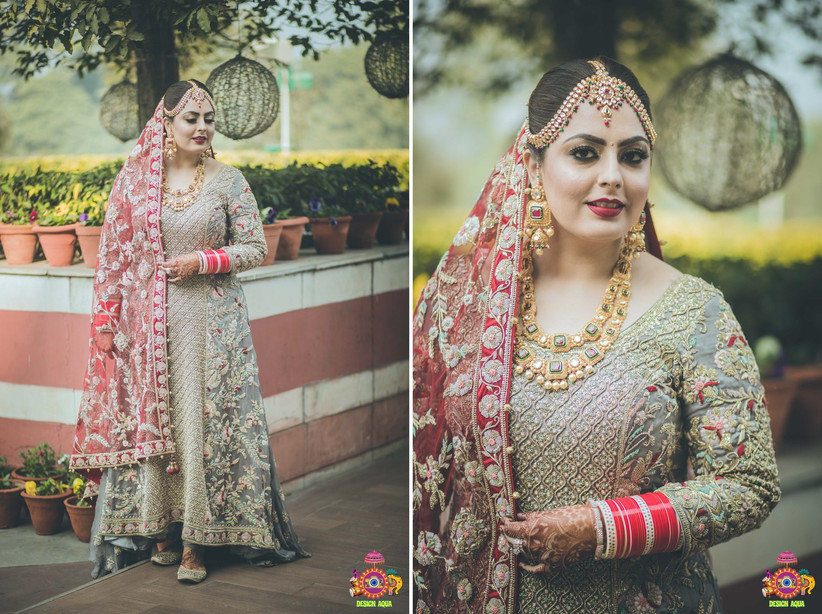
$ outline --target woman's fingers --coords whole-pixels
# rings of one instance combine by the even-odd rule
[[[536,565],[529,565],[521,561],[519,563],[520,567],[525,570],[534,573],[544,573],[550,570],[544,563],[540,563]]]

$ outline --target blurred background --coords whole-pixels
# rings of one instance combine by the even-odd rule
[[[605,54],[631,67],[649,94],[659,139],[655,148],[650,198],[666,261],[679,269],[711,281],[725,293],[755,351],[765,384],[785,498],[761,530],[713,549],[716,572],[725,593],[726,611],[753,612],[767,607],[759,581],[781,551],[795,549],[801,567],[822,569],[822,532],[807,511],[822,503],[822,315],[818,309],[822,274],[822,52],[822,2],[789,0],[633,0],[523,0],[501,3],[490,0],[414,0],[413,268],[415,300],[470,210],[494,165],[513,141],[525,118],[529,94],[543,73],[566,60]]]

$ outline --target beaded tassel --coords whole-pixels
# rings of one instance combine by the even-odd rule
[[[168,465],[166,469],[167,473],[171,475],[177,474],[180,470],[174,455],[172,455]]]

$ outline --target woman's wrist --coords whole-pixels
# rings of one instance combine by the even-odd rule
[[[602,526],[598,534],[598,544],[596,558],[612,559],[617,558],[628,558],[648,554],[674,551],[680,547],[681,542],[682,528],[675,510],[663,493],[652,492],[647,494],[600,501],[588,501],[593,511],[598,512]]]
[[[231,258],[225,250],[221,249],[215,250],[201,250],[196,252],[199,262],[199,274],[217,274],[230,272],[231,268]]]

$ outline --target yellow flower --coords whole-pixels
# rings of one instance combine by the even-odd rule
[[[78,477],[73,481],[72,486],[73,494],[80,498],[84,492],[85,487],[85,483],[83,479]]]
[[[36,493],[36,489],[37,485],[36,482],[32,481],[26,481],[25,484],[25,490],[27,494],[31,495],[35,495]]]
[[[399,207],[399,202],[395,197],[391,197],[385,200],[385,208],[389,210],[396,209],[400,208]]]

